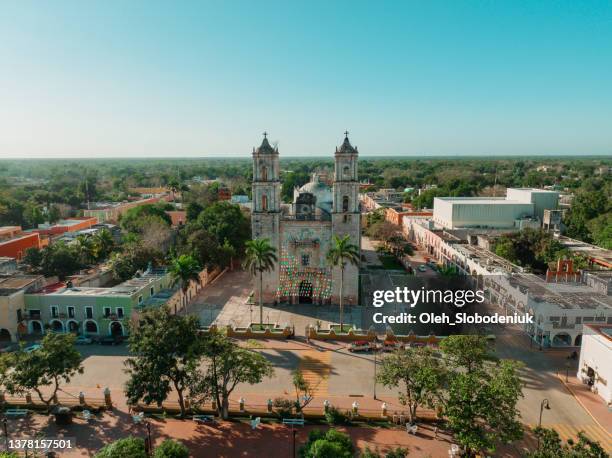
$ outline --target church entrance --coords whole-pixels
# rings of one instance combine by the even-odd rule
[[[312,304],[313,300],[312,297],[313,291],[312,282],[305,280],[300,283],[299,288],[299,304]]]

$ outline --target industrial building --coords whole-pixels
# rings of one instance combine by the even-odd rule
[[[475,228],[507,229],[514,228],[518,230],[528,227],[541,227],[544,215],[544,211],[557,209],[559,193],[554,191],[526,188],[508,188],[506,198],[486,197],[434,197],[434,208],[433,221],[441,227],[446,229]]]

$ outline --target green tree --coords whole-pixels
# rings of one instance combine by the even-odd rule
[[[355,266],[359,266],[359,248],[350,242],[350,236],[348,235],[341,238],[335,234],[331,246],[327,254],[327,262],[334,267],[339,267],[341,273],[340,280],[339,299],[340,321],[340,331],[343,332],[343,308],[344,276],[346,265],[349,263]]]
[[[165,400],[173,389],[178,397],[181,418],[185,416],[185,395],[193,378],[198,376],[198,369],[203,350],[201,340],[198,333],[199,325],[196,317],[172,314],[166,306],[142,314],[140,322],[130,325],[129,349],[134,356],[127,359],[125,363],[129,377],[125,391],[129,404],[135,404],[141,400],[146,404],[155,403],[159,406]]]
[[[577,442],[570,438],[564,445],[559,435],[554,429],[538,427],[534,429],[534,433],[540,440],[540,449],[527,453],[526,458],[608,458],[609,456],[599,443],[588,438],[582,431],[578,433],[578,440]]]
[[[192,255],[183,255],[173,259],[168,270],[171,276],[175,282],[179,282],[184,299],[186,294],[192,281],[198,283],[200,282],[200,273],[202,269],[197,260]],[[175,303],[175,314],[177,312]]]
[[[111,233],[108,229],[104,228],[96,233],[93,237],[94,250],[96,255],[97,260],[106,259],[112,251],[115,245],[115,242]]]
[[[333,429],[325,431],[318,429],[310,431],[307,442],[300,448],[299,453],[300,458],[352,458],[355,453],[355,448],[349,435]]]
[[[60,210],[57,205],[51,205],[48,210],[47,215],[47,219],[50,224],[54,224],[55,223],[61,219],[61,214]]]
[[[44,336],[38,349],[28,352],[21,350],[11,354],[8,360],[9,366],[13,368],[2,376],[2,384],[9,393],[22,395],[30,391],[35,391],[40,400],[48,406],[57,403],[56,395],[62,383],[68,383],[77,374],[83,373],[83,368],[81,364],[81,356],[74,346],[75,335],[71,334],[61,334],[49,333]],[[50,387],[50,393],[45,398],[44,387]]]
[[[295,392],[296,398],[296,402],[295,404],[297,412],[301,412],[314,398],[314,388],[308,380],[307,381],[302,372],[299,368],[292,371],[292,382]]]
[[[185,445],[180,442],[169,439],[165,439],[160,445],[156,447],[153,454],[153,458],[189,458],[189,449]]]
[[[397,351],[383,359],[381,367],[377,375],[377,381],[388,387],[394,388],[400,387],[399,398],[400,402],[408,407],[409,419],[412,424],[417,418],[417,409],[421,406],[434,407],[441,396],[441,391],[445,377],[445,371],[443,365],[435,356],[430,348],[424,347],[416,347]]]
[[[250,239],[251,231],[250,222],[241,210],[239,206],[226,201],[220,201],[212,204],[204,209],[198,217],[197,222],[198,226],[216,237],[219,245],[223,245],[226,239],[234,249],[237,255],[240,256],[244,253],[246,241]]]
[[[171,218],[165,211],[173,208],[170,204],[166,205],[160,204],[145,204],[127,210],[120,218],[120,225],[125,231],[135,233],[142,233],[143,229],[143,222],[146,217],[152,217],[169,227],[171,224]]]
[[[147,458],[147,454],[145,450],[145,443],[143,439],[138,437],[129,436],[129,437],[117,440],[103,447],[95,456],[95,458]]]
[[[74,274],[81,266],[78,253],[74,247],[68,245],[64,242],[60,241],[49,245],[42,250],[42,257],[40,265],[40,269],[42,274],[48,277],[57,275],[61,281],[68,276]]]
[[[75,240],[74,244],[74,248],[79,259],[79,263],[83,265],[89,265],[93,263],[96,257],[96,248],[92,238],[87,235],[78,235]]]
[[[479,335],[451,335],[442,340],[440,347],[443,352],[445,358],[451,367],[464,369],[470,373],[477,369],[479,369],[488,361],[494,361],[495,359],[489,352],[488,342],[485,336]]]
[[[23,212],[23,219],[28,228],[36,228],[40,224],[44,222],[45,218],[42,210],[39,205],[32,201],[28,201],[25,205]]]
[[[259,276],[258,300],[260,311],[260,323],[263,327],[263,273],[268,272],[273,270],[276,262],[277,262],[276,249],[271,246],[268,239],[257,239],[246,242],[246,247],[244,267],[250,271],[253,276]]]
[[[224,419],[229,418],[229,397],[238,384],[245,383],[253,385],[259,383],[266,377],[270,377],[275,373],[271,364],[262,354],[238,346],[222,334],[210,334],[206,339],[204,346],[204,352],[207,364],[206,374],[192,385],[193,398],[197,403],[204,399],[211,398],[215,400],[219,414]]]
[[[453,370],[449,376],[448,389],[444,412],[448,426],[454,434],[455,440],[467,450],[467,456],[471,456],[480,451],[494,452],[496,444],[500,442],[508,443],[520,439],[522,435],[522,426],[519,420],[520,416],[516,405],[522,394],[522,382],[517,374],[518,362],[503,360],[498,363],[468,372],[463,369]]]
[[[590,220],[586,224],[594,244],[603,248],[612,250],[612,212],[608,212]]]
[[[43,257],[42,251],[37,248],[33,247],[27,249],[23,261],[24,263],[29,266],[30,270],[34,271],[38,271],[41,265]]]
[[[196,202],[192,202],[187,205],[186,211],[187,221],[191,222],[197,220],[197,219],[199,215],[204,209],[204,208],[200,203]]]

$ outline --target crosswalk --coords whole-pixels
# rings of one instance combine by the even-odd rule
[[[309,384],[312,389],[313,396],[323,396],[328,394],[328,382],[331,369],[330,362],[332,352],[324,351],[309,351],[311,350],[302,352],[299,365],[299,368],[302,372],[304,378]]]
[[[546,428],[553,429],[558,433],[561,439],[565,442],[569,439],[577,440],[578,434],[581,431],[592,440],[599,442],[602,447],[609,453],[612,452],[612,435],[599,426],[594,424],[590,425],[577,425],[579,426],[563,424],[543,424],[542,426]],[[533,450],[537,447],[537,439],[531,435],[526,435],[523,442],[528,449]],[[534,428],[538,425],[529,425],[530,428]]]

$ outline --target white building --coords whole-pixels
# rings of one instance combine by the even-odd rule
[[[461,274],[472,276],[477,283],[477,287],[485,291],[486,296],[490,302],[497,305],[505,312],[511,313],[528,314],[534,317],[534,325],[524,325],[524,330],[536,344],[545,347],[562,347],[581,346],[583,324],[612,325],[612,283],[607,272],[584,272],[572,281],[547,281],[500,257],[485,248],[466,242],[476,238],[466,230],[441,229],[435,225],[433,221],[405,220],[410,226],[408,231],[411,240],[427,251],[428,255],[440,263],[449,266],[455,266]]]
[[[512,228],[521,229],[527,227],[540,227],[545,209],[556,209],[558,205],[559,192],[553,191],[525,188],[508,188],[506,198],[484,197],[434,197],[434,222],[446,229],[471,228],[484,228],[499,229]]]
[[[584,382],[592,385],[592,390],[601,396],[608,405],[612,404],[612,325],[584,325],[583,335],[579,366],[577,377]]]

